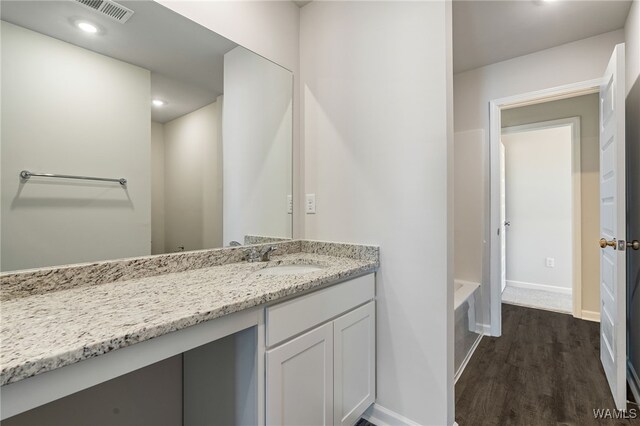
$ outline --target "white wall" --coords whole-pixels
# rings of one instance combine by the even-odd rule
[[[165,200],[165,186],[164,182],[165,170],[164,128],[162,123],[152,122],[151,125],[151,254],[160,254],[165,253],[165,210],[164,206]]]
[[[2,270],[10,270],[145,255],[150,254],[151,225],[150,220],[150,76],[148,71],[10,24],[2,21],[2,151]],[[108,177],[123,177],[129,180],[124,190],[119,184],[34,178],[21,185],[18,174],[22,168],[37,172]]]
[[[377,403],[420,424],[453,424],[453,284],[448,273],[448,251],[452,237],[449,184],[452,130],[448,125],[448,87],[450,71],[450,4],[443,2],[312,2],[301,9],[301,79],[303,99],[306,192],[317,194],[317,214],[306,217],[306,238],[380,244],[382,265],[377,275]]]
[[[219,107],[217,101],[164,124],[164,170],[165,252],[177,252],[182,245],[186,251],[219,247],[223,246],[222,235],[222,192],[221,143],[218,136],[219,130]]]
[[[270,1],[250,0],[246,1],[226,0],[206,1],[156,0],[161,4],[181,14],[250,50],[292,71],[295,82],[299,76],[299,41],[300,27],[299,22],[300,8],[291,1]],[[303,172],[304,152],[300,140],[300,86],[296,84],[293,90],[293,181],[294,201],[293,234],[295,238],[302,238],[304,231],[304,215],[302,209],[302,202],[304,190],[304,176]]]
[[[224,81],[225,107],[223,118],[223,200],[224,243],[228,244],[231,240],[244,241],[244,235],[273,236],[291,238],[291,215],[287,210],[287,198],[292,192],[291,155],[292,143],[292,100],[293,80],[290,72],[242,47],[238,47],[225,54]]]
[[[507,285],[534,285],[546,290],[553,288],[570,292],[572,287],[572,215],[572,131],[570,126],[540,129],[502,134],[502,141],[505,147],[506,201],[506,220],[512,222],[506,233],[506,248],[507,258],[506,273]],[[545,262],[548,257],[554,259],[555,267],[547,267]]]
[[[489,183],[488,179],[489,113],[488,105],[491,100],[597,78],[601,78],[615,45],[624,41],[624,32],[619,30],[512,59],[454,75],[454,124],[456,132],[478,129],[483,129],[485,134],[482,151],[486,153],[485,157],[476,159],[481,166],[467,168],[459,167],[459,158],[456,158],[455,181],[463,180],[477,187],[477,182],[483,182],[482,196],[484,216],[469,216],[470,223],[456,223],[456,228],[475,229],[468,237],[473,237],[481,229],[485,239],[485,246],[483,252],[470,258],[474,261],[481,256],[483,260],[483,269],[470,272],[474,266],[465,264],[468,260],[456,250],[456,276],[459,271],[465,271],[465,279],[482,283],[485,323],[489,324],[489,246],[486,239],[495,235],[489,228]],[[460,207],[457,200],[455,210]]]
[[[618,30],[564,45],[508,60],[454,75],[454,103],[455,113],[454,124],[457,131],[485,128],[487,141],[489,136],[488,129],[489,114],[487,105],[490,100],[598,78],[601,78],[615,45],[624,41],[624,30]]]

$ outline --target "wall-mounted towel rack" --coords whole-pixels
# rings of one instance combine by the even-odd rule
[[[58,174],[40,173],[36,173],[25,170],[20,172],[20,176],[23,180],[27,180],[32,177],[39,177],[60,178],[71,179],[88,180],[101,181],[112,182],[116,182],[123,186],[126,186],[128,180],[124,178],[110,178],[92,177],[84,176],[66,175]]]

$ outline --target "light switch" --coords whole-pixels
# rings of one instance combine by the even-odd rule
[[[305,207],[305,212],[308,214],[315,214],[316,212],[316,201],[315,194],[306,194]]]
[[[555,259],[550,257],[547,257],[546,260],[546,267],[553,268],[555,267]]]
[[[292,214],[293,212],[293,202],[292,195],[288,195],[287,198],[287,212],[288,214]]]

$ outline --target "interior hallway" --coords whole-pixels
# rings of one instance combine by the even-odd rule
[[[459,426],[504,425],[640,425],[640,416],[634,420],[594,420],[593,408],[615,408],[599,358],[599,324],[574,318],[569,315],[506,304],[502,304],[503,334],[500,338],[484,337],[455,387],[456,420]],[[628,410],[639,407],[629,404]]]

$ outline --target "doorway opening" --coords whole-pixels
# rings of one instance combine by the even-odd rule
[[[581,260],[582,227],[581,222],[581,116],[545,121],[531,121],[541,117],[564,115],[571,111],[586,113],[586,119],[594,122],[584,124],[596,137],[585,141],[591,143],[587,147],[597,156],[597,118],[598,104],[597,95],[584,95],[576,99],[569,99],[502,111],[502,126],[500,146],[500,160],[501,166],[500,189],[501,286],[503,303],[520,305],[581,316]],[[524,121],[528,124],[508,125]],[[597,223],[591,226],[597,233]],[[595,280],[592,287],[598,288]]]
[[[572,138],[580,139],[582,145],[586,142],[588,132],[584,127],[588,125],[595,134],[588,141],[594,145],[595,152],[580,148],[580,163],[576,165],[576,147],[571,145],[571,168],[582,169],[580,173],[572,174],[572,193],[571,201],[572,227],[579,224],[583,228],[591,224],[589,236],[598,235],[599,218],[597,214],[575,216],[573,211],[598,211],[598,194],[596,190],[590,205],[585,205],[589,197],[583,197],[590,184],[597,189],[599,170],[598,126],[599,118],[598,96],[601,80],[597,79],[490,101],[490,235],[492,235],[490,247],[490,335],[501,336],[501,312],[503,288],[511,277],[508,272],[508,237],[510,230],[505,232],[505,221],[512,220],[507,217],[507,188],[509,177],[503,170],[507,170],[508,147],[501,152],[504,128],[506,128],[505,136],[524,132],[517,130],[531,130],[535,128],[518,127],[537,123],[560,124],[557,120],[570,119],[577,116],[581,118],[579,124],[572,123]],[[579,250],[575,248],[578,235],[585,242],[584,231],[580,233],[572,231],[570,244],[572,248],[571,275],[571,310],[574,316],[591,320],[599,320],[599,313],[597,304],[582,313],[582,301],[588,294],[582,294],[584,285],[574,286],[575,282],[582,283],[583,267],[590,268],[587,275],[596,278],[599,274],[598,252]],[[565,104],[561,112],[556,109],[562,104],[578,102],[590,97],[596,104],[590,117]],[[547,257],[552,257],[550,263],[557,265],[552,254],[541,258],[543,268],[554,269],[547,266]],[[597,257],[588,262],[584,261],[585,252]],[[584,259],[580,268],[572,261],[577,258]],[[545,166],[538,168],[538,175],[545,173]],[[545,243],[550,245],[557,241],[557,236]],[[599,290],[595,290],[595,297],[589,296],[598,301]],[[575,179],[580,179],[580,188],[576,187]],[[579,199],[582,208],[577,208],[576,204]],[[590,180],[585,187],[585,179]]]

